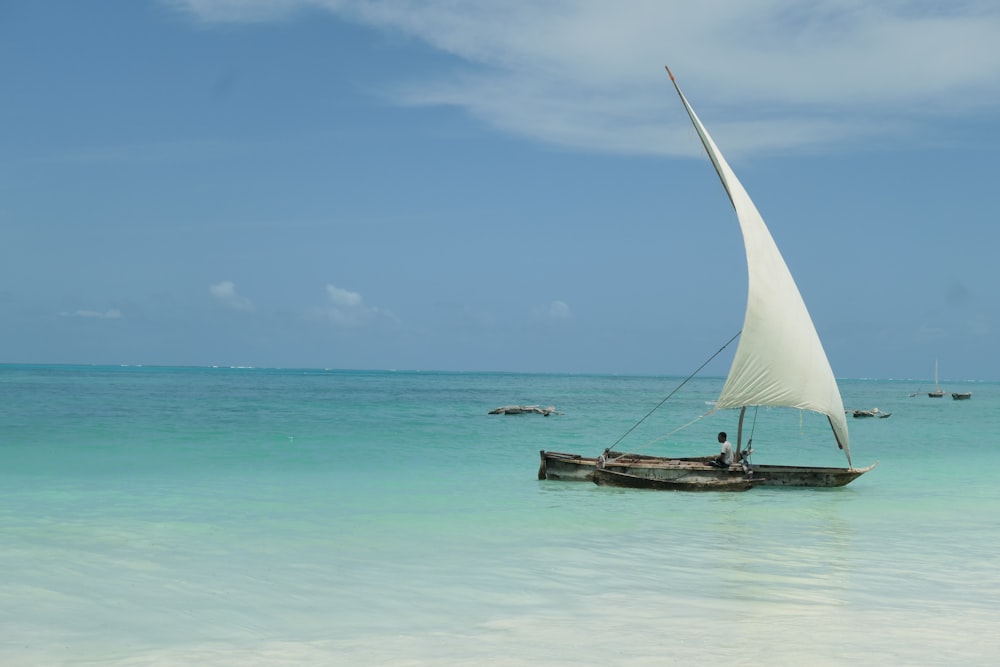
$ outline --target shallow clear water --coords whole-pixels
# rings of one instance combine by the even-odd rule
[[[987,383],[947,387],[975,392],[969,402],[908,396],[919,388],[903,382],[844,381],[845,405],[893,412],[890,419],[850,420],[853,463],[880,465],[844,489],[759,489],[739,494],[693,494],[604,489],[588,484],[536,480],[539,449],[595,454],[612,443],[679,383],[675,378],[227,369],[0,366],[0,665],[395,665],[932,664],[993,665],[1000,650],[994,627],[1000,618],[1000,493],[990,473],[1000,459],[992,440],[1000,425],[1000,385]],[[623,449],[690,455],[714,453],[717,430],[736,431],[734,412],[710,415],[662,442],[656,439],[708,412],[721,380],[696,380],[637,429]],[[791,411],[761,410],[753,430],[756,463],[845,465],[822,418]],[[561,415],[488,416],[494,406],[517,404],[556,405]]]

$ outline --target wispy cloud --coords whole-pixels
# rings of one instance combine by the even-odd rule
[[[379,83],[398,104],[458,106],[496,128],[550,143],[592,150],[631,152],[686,153],[701,151],[676,108],[662,66],[669,63],[730,154],[756,150],[840,144],[872,137],[924,140],[919,129],[943,115],[959,116],[980,111],[995,112],[1000,99],[1000,6],[992,0],[957,0],[947,5],[907,0],[832,0],[818,4],[793,0],[732,0],[708,3],[582,0],[575,2],[522,2],[504,0],[458,3],[448,0],[390,0],[374,3],[357,0],[163,0],[207,23],[285,20],[304,9],[325,9],[348,21],[416,38],[466,64],[430,79],[415,78]]]
[[[559,300],[555,300],[547,304],[538,306],[533,310],[536,317],[546,320],[559,322],[572,320],[573,315],[569,306],[564,302]]]
[[[310,314],[313,318],[326,321],[338,328],[358,328],[372,324],[398,324],[397,318],[389,311],[365,304],[363,298],[359,293],[328,284],[326,288],[327,301],[323,305],[313,308]]]
[[[120,310],[116,309],[109,309],[105,311],[86,310],[83,309],[70,312],[61,312],[60,316],[65,317],[103,319],[122,319],[124,316]]]
[[[218,302],[227,308],[240,311],[250,311],[254,310],[254,306],[251,300],[238,294],[234,283],[230,281],[224,281],[209,286],[209,292]]]
[[[917,335],[917,339],[922,342],[932,342],[941,340],[947,338],[948,332],[942,327],[930,324],[925,322],[920,325]]]

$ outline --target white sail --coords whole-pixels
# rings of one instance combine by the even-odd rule
[[[744,239],[748,268],[748,298],[741,338],[725,384],[717,403],[717,408],[752,406],[792,407],[821,413],[829,418],[836,439],[850,463],[849,437],[842,399],[833,373],[811,318],[788,268],[759,212],[684,96],[668,68],[671,79],[734,206]]]

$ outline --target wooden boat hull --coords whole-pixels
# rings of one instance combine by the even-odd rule
[[[658,479],[665,481],[675,480],[695,472],[707,478],[724,479],[730,475],[743,475],[742,466],[732,465],[728,471],[707,465],[707,461],[714,457],[679,459],[637,455],[625,455],[621,458],[606,461],[605,467],[609,470],[639,477]],[[811,487],[827,488],[844,486],[876,467],[877,463],[865,468],[840,468],[757,464],[753,466],[755,486]],[[597,467],[597,458],[542,450],[540,454],[541,464],[538,473],[538,479],[568,481],[592,481]]]
[[[763,486],[809,487],[829,488],[845,486],[867,472],[876,467],[876,463],[864,468],[835,468],[769,465],[753,465],[754,473],[762,478],[759,484]]]
[[[581,455],[541,450],[540,455],[541,460],[537,478],[541,480],[576,481],[592,481],[593,473],[597,463],[597,457],[586,457]],[[634,461],[649,461],[668,460],[661,457],[633,454],[625,454],[623,460]],[[712,457],[706,457],[698,460],[706,460]]]
[[[593,480],[597,485],[630,488],[676,491],[746,491],[753,487],[753,481],[742,475],[730,479],[707,477],[701,477],[697,475],[690,475],[672,479],[659,479],[655,477],[643,477],[601,468],[596,468],[593,473]]]
[[[538,480],[577,481],[593,481],[593,473],[596,468],[596,457],[584,457],[579,455],[541,450],[540,455],[541,461],[538,473]]]

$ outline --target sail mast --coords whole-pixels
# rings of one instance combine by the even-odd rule
[[[709,158],[732,205],[736,207],[729,185],[723,174],[722,168],[710,147],[711,139],[707,134],[679,87],[674,76],[668,66],[665,68],[696,130]]]

